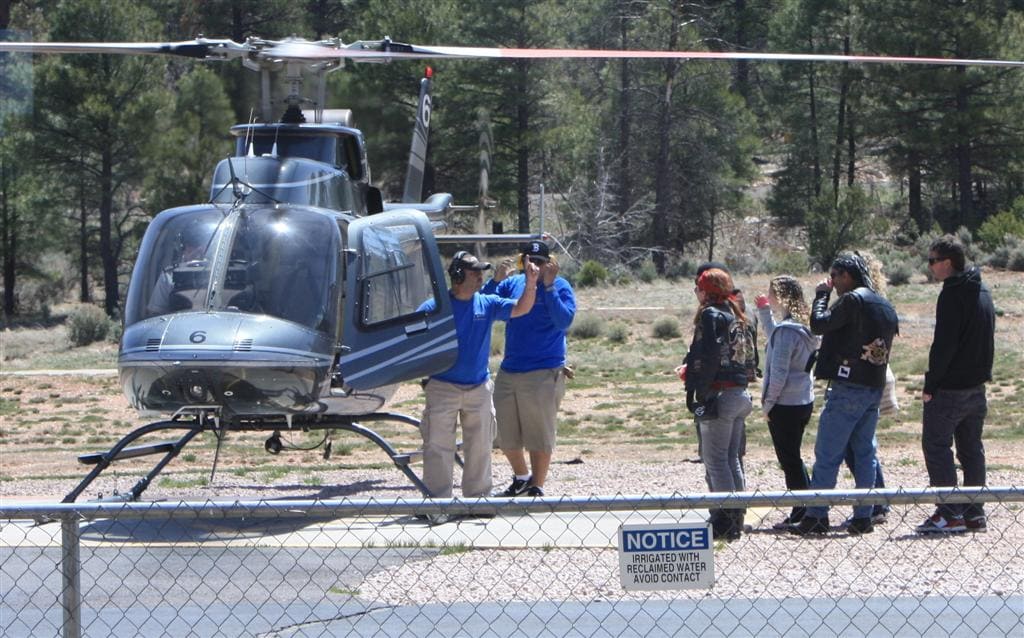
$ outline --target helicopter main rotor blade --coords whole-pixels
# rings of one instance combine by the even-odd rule
[[[359,41],[346,45],[337,40],[315,42],[296,38],[278,41],[251,38],[242,44],[228,39],[199,38],[191,41],[167,43],[65,43],[0,42],[0,52],[51,53],[97,53],[171,55],[203,59],[226,59],[245,57],[254,62],[260,61],[270,63],[286,61],[325,62],[347,59],[357,62],[381,62],[406,59],[684,59],[813,62],[833,62],[959,66],[1024,67],[1024,60],[972,59],[905,56],[739,52],[583,49],[543,49],[413,45],[395,42],[387,38],[373,41]]]
[[[357,42],[342,48],[325,47],[311,42],[283,42],[265,50],[264,55],[291,59],[327,59],[346,58],[354,61],[377,62],[398,59],[440,59],[444,58],[485,59],[695,59],[810,62],[841,62],[891,64],[1024,67],[1023,60],[973,59],[900,56],[741,52],[626,50],[574,49],[539,49],[409,45],[384,40],[371,42]]]
[[[201,38],[196,40],[166,43],[106,43],[34,42],[0,42],[0,52],[25,53],[43,53],[54,54],[67,53],[78,54],[85,53],[169,55],[202,59],[227,59],[251,54],[252,47],[226,39],[209,39]]]

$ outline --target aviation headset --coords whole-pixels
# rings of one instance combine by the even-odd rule
[[[466,275],[462,260],[470,254],[466,251],[460,250],[453,255],[451,264],[449,265],[448,272],[454,284],[461,284],[465,279]]]

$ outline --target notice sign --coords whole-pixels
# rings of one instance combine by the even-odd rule
[[[714,584],[714,560],[710,526],[703,522],[635,525],[624,525],[619,528],[620,581],[625,590],[644,591],[708,588]]]

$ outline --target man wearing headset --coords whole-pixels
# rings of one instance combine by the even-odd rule
[[[457,420],[462,425],[464,465],[462,480],[463,497],[489,496],[492,488],[491,454],[495,431],[495,419],[492,397],[493,387],[488,368],[492,325],[495,320],[507,320],[527,314],[534,306],[536,285],[528,286],[517,300],[479,293],[483,283],[483,271],[490,269],[492,264],[480,261],[467,251],[459,251],[453,257],[448,270],[451,281],[450,293],[458,345],[458,355],[455,365],[443,373],[431,376],[424,385],[426,400],[420,427],[423,442],[423,481],[433,497],[452,497]],[[531,264],[524,276],[535,284],[539,276],[539,269]],[[421,310],[432,310],[435,303],[431,300],[422,305]]]
[[[507,298],[516,298],[532,289],[536,290],[537,300],[530,313],[509,322],[506,331],[505,355],[495,380],[494,400],[498,425],[498,443],[511,465],[514,475],[510,486],[498,496],[544,496],[543,489],[555,444],[556,414],[565,390],[566,334],[574,318],[576,303],[572,287],[565,279],[557,276],[559,268],[557,262],[549,256],[549,247],[542,241],[533,241],[525,245],[521,259],[523,273],[509,276],[511,268],[503,264],[483,290]],[[528,274],[531,267],[540,267],[540,281],[531,282]],[[529,466],[524,451],[529,452]]]

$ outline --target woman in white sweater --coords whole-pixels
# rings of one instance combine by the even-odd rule
[[[809,478],[801,454],[802,437],[813,411],[814,389],[810,371],[819,340],[809,330],[809,311],[800,283],[793,276],[783,275],[771,279],[768,294],[756,297],[757,312],[766,336],[766,352],[762,394],[762,410],[766,416],[776,454],[785,476],[787,490],[804,490],[808,488]],[[773,527],[780,530],[799,523],[804,514],[804,507],[794,507],[788,517]]]

